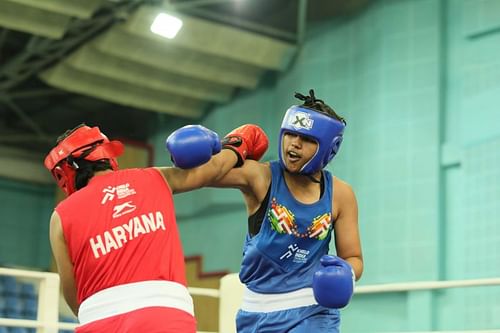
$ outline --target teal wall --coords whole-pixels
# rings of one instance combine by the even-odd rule
[[[500,2],[488,0],[468,1],[450,1],[446,5],[446,63],[444,77],[444,85],[443,158],[442,164],[444,201],[444,215],[441,223],[446,233],[444,240],[444,272],[447,279],[500,277],[500,212],[499,208],[500,196],[500,29]],[[485,287],[446,291],[438,294],[436,300],[441,326],[472,329],[500,328],[500,287]],[[478,306],[468,306],[473,302]]]
[[[47,270],[51,263],[51,253],[48,233],[50,216],[52,212],[54,201],[54,192],[55,188],[50,186],[29,184],[0,178],[0,265],[17,266]]]

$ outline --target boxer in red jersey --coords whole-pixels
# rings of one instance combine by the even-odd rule
[[[177,167],[143,168],[119,170],[116,159],[124,150],[120,141],[111,141],[96,127],[81,125],[59,137],[57,144],[45,158],[45,166],[50,170],[58,185],[69,196],[55,207],[50,223],[50,242],[57,265],[66,301],[78,317],[80,324],[76,333],[111,332],[157,333],[161,332],[184,333],[196,332],[196,323],[193,313],[193,303],[186,286],[184,258],[177,226],[172,194],[197,189],[223,177],[232,167],[241,165],[245,158],[259,159],[267,149],[267,137],[256,125],[245,125],[225,147],[231,148],[223,151],[217,134],[199,125],[186,126],[174,132],[167,140],[167,146]]]

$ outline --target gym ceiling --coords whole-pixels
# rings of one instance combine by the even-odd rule
[[[334,17],[344,18],[357,13],[369,4],[368,0],[99,0],[0,0],[0,149],[28,150],[42,156],[50,149],[58,135],[84,121],[90,125],[99,124],[110,137],[144,142],[160,119],[180,123],[195,122],[217,105],[224,104],[238,97],[238,91],[256,89],[265,73],[286,71],[299,50],[308,23]],[[159,12],[170,13],[182,19],[183,25],[176,38],[168,39],[151,32],[150,25]]]

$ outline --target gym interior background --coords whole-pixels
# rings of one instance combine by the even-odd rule
[[[130,164],[172,165],[163,145],[167,135],[184,124],[199,123],[218,132],[221,136],[240,124],[255,123],[264,128],[270,139],[270,147],[263,160],[276,159],[279,128],[284,111],[295,102],[293,92],[306,92],[311,88],[347,120],[344,144],[329,170],[349,182],[357,193],[365,269],[360,285],[400,282],[491,278],[500,276],[500,0],[388,0],[354,1],[352,7],[342,7],[342,1],[195,1],[88,1],[89,15],[78,17],[77,11],[46,16],[46,22],[73,15],[68,24],[80,24],[78,31],[48,32],[41,37],[12,23],[12,11],[19,9],[34,17],[37,10],[54,13],[50,8],[35,8],[36,1],[0,0],[0,146],[0,265],[47,271],[53,270],[48,237],[48,223],[57,195],[48,173],[43,168],[43,159],[57,135],[83,121],[99,127],[112,138],[122,139],[132,147],[147,147],[147,156],[134,159]],[[500,286],[356,295],[343,313],[343,332],[446,331],[500,329]],[[202,256],[204,272],[238,272],[247,221],[242,195],[233,190],[205,189],[176,197],[178,223],[186,256]],[[195,26],[180,41],[141,36],[142,20],[167,2]],[[119,54],[122,38],[137,44],[133,52]],[[213,34],[210,40],[196,36],[203,30]],[[250,12],[251,2],[267,10]],[[170,52],[175,60],[171,68],[166,65]],[[84,32],[96,25],[103,24],[84,37]],[[173,49],[150,45],[165,42]],[[51,47],[64,50],[57,57]]]

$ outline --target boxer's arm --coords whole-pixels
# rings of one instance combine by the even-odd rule
[[[238,156],[231,150],[223,150],[215,155],[213,155],[209,161],[201,166],[189,169],[184,169],[173,167],[162,167],[156,168],[162,173],[173,193],[180,193],[200,188],[208,185],[212,182],[221,179],[230,170],[235,166],[238,160]]]
[[[223,177],[209,184],[210,187],[227,188],[234,188],[239,189],[242,193],[246,202],[247,210],[249,216],[255,213],[259,208],[267,193],[272,177],[269,163],[263,163],[252,160],[246,160],[242,167],[232,169]]]
[[[338,210],[338,215],[335,224],[335,245],[337,255],[347,261],[353,268],[357,280],[361,277],[363,270],[363,262],[362,251],[358,223],[358,208],[355,194],[350,185],[335,177],[335,194],[336,206]]]
[[[163,174],[173,193],[178,193],[192,190],[218,182],[235,166],[241,167],[246,158],[259,160],[268,148],[268,138],[261,128],[253,124],[247,124],[237,128],[228,134],[223,141],[223,149],[220,153],[220,144],[216,133],[199,125],[186,126],[174,132],[167,140],[167,147],[173,158],[174,162],[181,161],[183,165],[189,168],[158,168]]]
[[[52,251],[55,259],[63,290],[63,294],[67,303],[76,316],[78,312],[76,286],[73,274],[73,266],[69,257],[59,215],[54,211],[51,217],[50,224],[50,230],[49,234]]]

